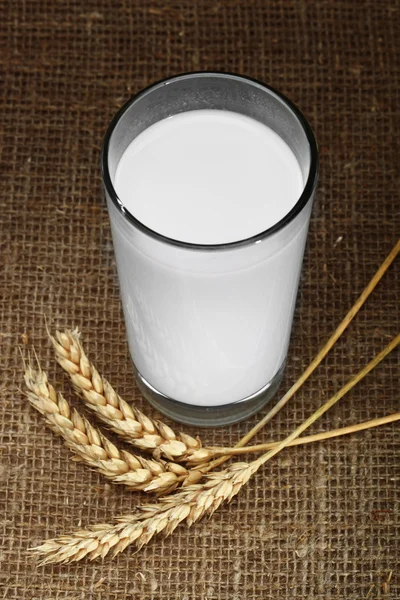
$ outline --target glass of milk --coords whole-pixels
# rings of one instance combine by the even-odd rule
[[[218,426],[241,420],[258,411],[275,394],[285,366],[308,227],[318,172],[318,150],[312,130],[300,111],[280,93],[255,80],[234,74],[203,72],[180,75],[155,83],[135,96],[117,113],[106,134],[102,152],[102,173],[109,212],[128,341],[139,387],[152,405],[174,420],[200,426]]]

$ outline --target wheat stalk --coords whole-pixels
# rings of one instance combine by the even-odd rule
[[[125,485],[131,490],[141,490],[145,492],[168,493],[172,491],[183,481],[188,478],[189,473],[183,466],[175,463],[145,459],[124,450],[120,450],[85,418],[76,411],[71,409],[67,401],[48,381],[47,374],[41,370],[39,363],[37,370],[28,362],[24,377],[27,390],[26,394],[30,404],[44,416],[48,426],[65,440],[67,446],[74,454],[74,460],[85,463],[99,472],[113,483]]]
[[[82,397],[87,407],[91,409],[98,417],[104,423],[127,442],[143,451],[152,453],[155,458],[164,456],[171,461],[185,460],[193,451],[201,448],[200,440],[184,433],[177,434],[166,424],[149,418],[136,408],[131,406],[119,396],[108,381],[100,375],[83,350],[78,330],[66,330],[62,332],[56,331],[56,338],[49,335],[55,350],[57,360],[61,367],[68,373],[75,389]]]
[[[157,534],[170,535],[181,522],[185,520],[189,526],[206,514],[210,515],[225,501],[229,502],[258,469],[298,437],[319,418],[336,403],[396,347],[400,342],[400,333],[364,368],[285,439],[277,444],[277,446],[250,463],[235,463],[223,471],[206,475],[205,483],[192,485],[166,498],[162,498],[160,503],[141,506],[136,514],[120,517],[115,524],[102,524],[48,541],[32,550],[36,554],[43,557],[40,564],[59,562],[67,563],[80,560],[86,556],[92,560],[100,555],[103,559],[111,550],[115,556],[133,542],[139,549],[146,544]]]
[[[395,422],[400,420],[400,412],[391,414],[348,426],[295,439],[289,446],[295,446],[302,445],[351,434]],[[203,462],[222,456],[235,456],[252,453],[263,452],[275,448],[279,442],[272,441],[258,445],[234,448],[230,447],[205,447],[193,453],[186,464],[197,469],[204,469]]]

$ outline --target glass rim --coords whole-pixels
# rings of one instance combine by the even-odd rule
[[[255,244],[276,233],[292,222],[308,203],[311,199],[316,188],[319,168],[319,156],[317,143],[312,129],[307,120],[297,106],[285,96],[270,86],[254,78],[230,72],[220,71],[193,71],[175,75],[156,81],[143,89],[129,99],[115,114],[106,131],[103,141],[101,152],[101,172],[104,187],[114,205],[126,220],[138,229],[149,236],[163,243],[188,249],[211,251],[232,249]],[[237,80],[260,87],[278,98],[289,108],[300,123],[309,144],[310,152],[310,165],[308,175],[301,195],[295,204],[288,213],[272,226],[252,236],[237,241],[214,244],[203,244],[187,242],[171,238],[152,229],[136,218],[124,205],[117,194],[111,179],[108,162],[108,154],[112,135],[126,111],[142,97],[155,89],[186,78],[195,78],[197,77],[224,77]]]

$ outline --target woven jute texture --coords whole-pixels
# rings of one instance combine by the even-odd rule
[[[154,415],[137,391],[128,354],[108,219],[101,189],[99,154],[103,134],[113,114],[132,94],[159,78],[190,70],[226,70],[257,77],[288,95],[303,111],[315,130],[321,152],[321,178],[311,226],[286,373],[280,392],[288,388],[320,348],[396,242],[400,231],[399,198],[400,8],[397,2],[349,0],[187,0],[164,2],[128,0],[3,0],[0,7],[2,85],[0,93],[1,212],[0,331],[2,376],[0,386],[0,598],[19,599],[191,600],[400,598],[399,427],[391,425],[337,440],[286,450],[265,466],[230,505],[188,530],[183,524],[168,540],[155,540],[138,554],[128,549],[114,560],[40,568],[26,550],[42,540],[128,512],[146,498],[107,484],[100,476],[71,461],[69,452],[24,400],[21,357],[33,344],[54,383],[78,406],[67,381],[54,362],[45,329],[45,315],[50,328],[81,326],[90,356],[124,397]],[[284,437],[399,332],[399,264],[392,266],[349,329],[311,379],[257,438],[259,442]],[[311,429],[315,432],[399,411],[399,354],[395,352]],[[199,432],[206,443],[232,445],[257,420],[256,416],[241,425]]]

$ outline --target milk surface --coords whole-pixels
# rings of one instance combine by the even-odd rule
[[[170,238],[191,243],[214,244],[238,241],[260,233],[275,224],[287,214],[301,195],[303,182],[299,165],[289,146],[270,128],[248,117],[227,111],[213,110],[200,110],[181,113],[158,122],[140,134],[125,151],[118,165],[114,186],[121,201],[131,214],[148,227]]]
[[[108,197],[108,204],[130,351],[134,362],[142,377],[154,388],[167,397],[192,405],[213,406],[228,404],[244,399],[264,388],[280,370],[286,359],[312,201],[284,227],[256,242],[237,247],[214,250],[188,248],[167,243],[146,233],[132,224]],[[120,200],[137,219],[160,234],[185,242],[212,244],[237,241],[260,233],[284,217],[296,203],[304,187],[299,166],[290,148],[269,128],[244,116],[222,111],[192,111],[163,120],[142,133],[130,145],[122,156],[113,183]]]

